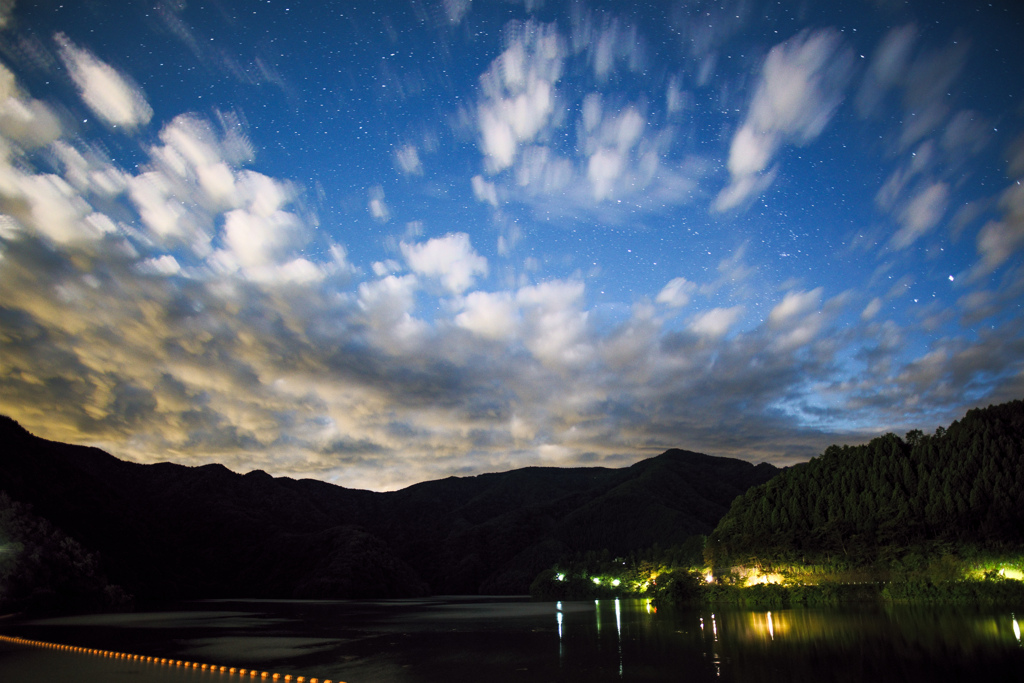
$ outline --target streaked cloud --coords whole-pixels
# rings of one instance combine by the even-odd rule
[[[690,301],[697,288],[696,283],[691,282],[682,277],[678,277],[670,281],[657,295],[656,300],[658,303],[662,303],[674,308],[678,308],[686,306]]]
[[[15,6],[15,0],[0,0],[0,30],[6,27]]]
[[[148,123],[153,115],[153,111],[141,90],[126,76],[96,57],[86,49],[78,47],[63,34],[59,33],[54,37],[60,48],[60,54],[85,103],[99,116],[110,125],[122,127],[130,131]]]
[[[826,30],[806,31],[772,48],[762,65],[760,77],[744,121],[733,137],[728,160],[731,182],[718,196],[714,205],[716,211],[725,211],[737,207],[745,200],[762,192],[770,184],[769,165],[780,147],[785,144],[805,145],[818,136],[829,122],[842,99],[852,68],[852,53],[836,31]]]
[[[59,39],[33,42],[10,13],[0,93],[0,409],[46,437],[97,445],[138,461],[212,462],[383,490],[426,479],[535,465],[625,464],[674,446],[749,459],[794,463],[834,442],[947,423],[972,406],[1014,396],[1024,387],[1020,320],[1024,153],[1018,123],[984,82],[970,81],[972,60],[994,63],[965,40],[961,48],[928,21],[843,33],[824,21],[802,30],[763,18],[749,2],[693,2],[668,9],[662,24],[582,5],[435,3],[404,14],[378,10],[380,37],[349,17],[326,17],[335,41],[315,70],[265,46],[219,45],[220,18],[187,14],[180,3],[157,3],[154,23],[137,27],[153,54],[133,63],[134,43],[74,44],[55,27],[35,33]],[[170,57],[185,65],[181,84],[139,71]],[[62,64],[73,78],[54,88]],[[255,26],[239,14],[238,35]]]
[[[945,212],[948,201],[949,189],[945,183],[938,182],[928,186],[919,192],[907,205],[900,214],[901,228],[893,235],[892,244],[895,249],[903,249],[910,245],[939,222]]]
[[[407,175],[420,175],[424,172],[417,147],[413,145],[405,145],[397,150],[395,153],[396,162],[400,170]]]
[[[6,139],[28,148],[42,147],[55,140],[60,135],[61,129],[60,122],[47,105],[20,92],[14,75],[4,64],[0,62],[0,134]],[[2,28],[2,15],[0,15],[0,28]]]
[[[480,146],[487,161],[487,168],[490,173],[497,173],[512,165],[523,144],[533,141],[550,122],[556,111],[557,102],[556,85],[561,76],[565,51],[563,40],[554,25],[529,21],[524,23],[513,23],[506,27],[505,49],[480,78],[483,99],[478,105],[477,116],[481,139]]]
[[[1003,264],[1024,247],[1024,186],[1020,180],[1018,180],[1001,193],[999,205],[1003,212],[1001,219],[988,221],[978,233],[977,248],[982,261],[975,267],[974,274],[978,276],[990,273]]]

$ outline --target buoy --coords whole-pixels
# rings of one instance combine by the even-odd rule
[[[60,651],[88,654],[122,660],[148,662],[163,665],[220,672],[253,678],[270,679],[284,683],[332,683],[331,679],[308,678],[289,674],[273,673],[251,669],[240,668],[186,661],[172,658],[165,658],[57,643],[8,636],[0,634],[0,642],[13,643]]]

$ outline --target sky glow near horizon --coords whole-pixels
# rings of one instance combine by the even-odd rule
[[[971,407],[1024,397],[1024,60],[1022,12],[1014,3],[784,2],[567,3],[536,0],[367,2],[0,0],[0,410],[42,437],[93,445],[138,462],[210,463],[384,491],[423,480],[532,466],[625,465],[672,447],[785,465],[883,432],[944,426]]]

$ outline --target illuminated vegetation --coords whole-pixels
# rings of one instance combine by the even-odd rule
[[[1024,400],[968,412],[963,419],[928,436],[915,429],[902,439],[890,433],[861,446],[832,446],[812,461],[786,470],[772,480],[740,495],[708,539],[704,557],[722,586],[712,597],[742,602],[740,586],[767,585],[757,590],[766,601],[801,602],[806,595],[817,593],[830,599],[859,599],[873,595],[891,601],[971,603],[1024,603],[1024,473]]]
[[[916,430],[902,438],[890,433],[861,446],[833,446],[810,462],[787,469],[774,478],[739,495],[707,540],[700,558],[691,542],[687,552],[674,557],[659,552],[602,562],[592,554],[559,562],[536,580],[530,592],[537,597],[566,598],[656,595],[663,602],[688,604],[702,602],[760,605],[833,604],[862,601],[1024,604],[1024,468],[1024,400],[968,412],[963,419],[928,436]]]
[[[579,553],[560,561],[554,566],[540,573],[530,587],[531,595],[539,599],[581,599],[623,597],[653,597],[663,594],[666,588],[680,582],[687,584],[704,581],[699,569],[703,562],[701,555],[705,538],[701,536],[693,536],[683,544],[665,549],[655,546],[627,556],[611,558],[608,551]]]

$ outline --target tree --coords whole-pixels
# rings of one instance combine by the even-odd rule
[[[109,585],[101,571],[98,555],[90,552],[44,519],[33,514],[29,506],[14,501],[4,492],[0,491],[0,610],[43,611],[97,610],[125,605],[131,600],[119,587]]]

